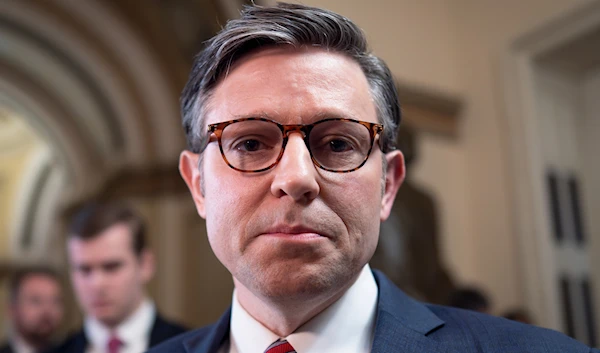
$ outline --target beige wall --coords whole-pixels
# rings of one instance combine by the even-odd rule
[[[511,0],[502,2],[484,1],[463,1],[453,9],[460,39],[458,48],[461,64],[458,69],[463,84],[462,89],[467,105],[463,118],[463,130],[469,182],[469,210],[473,243],[472,248],[479,279],[493,292],[495,301],[500,308],[515,305],[522,305],[524,300],[520,262],[530,260],[526,258],[519,258],[518,245],[515,233],[514,216],[511,212],[513,204],[509,154],[511,138],[508,134],[506,111],[502,94],[504,80],[503,61],[513,43],[522,36],[566,15],[578,7],[591,1],[531,0],[527,2]]]
[[[406,83],[459,96],[466,103],[460,118],[460,141],[451,143],[429,135],[421,139],[421,147],[428,160],[415,167],[415,176],[439,198],[443,216],[442,222],[446,227],[442,244],[450,266],[462,281],[479,283],[490,292],[498,310],[524,303],[523,289],[520,285],[520,269],[512,208],[511,163],[509,156],[510,138],[506,121],[503,91],[504,80],[503,61],[514,41],[531,31],[558,18],[592,0],[517,0],[499,1],[459,0],[453,1],[431,0],[422,1],[396,0],[392,1],[304,0],[304,4],[327,8],[345,15],[358,23],[368,35],[373,51],[387,62],[397,79]]]
[[[583,93],[585,101],[584,110],[584,115],[582,119],[581,129],[578,136],[582,138],[583,144],[582,148],[583,152],[582,155],[584,163],[583,174],[583,198],[587,212],[583,214],[587,227],[587,233],[590,240],[589,248],[591,273],[591,280],[594,285],[591,289],[596,296],[595,308],[596,317],[600,317],[600,295],[600,257],[592,254],[600,254],[600,220],[597,215],[600,215],[600,166],[597,162],[600,148],[600,114],[600,68],[596,68],[595,72],[583,83]],[[600,326],[596,328],[600,332]]]

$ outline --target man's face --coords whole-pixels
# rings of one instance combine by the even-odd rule
[[[11,306],[11,315],[16,331],[25,339],[29,342],[37,344],[48,342],[61,324],[64,312],[63,304],[62,291],[60,285],[54,278],[41,274],[34,274],[26,277],[21,284],[16,297]]]
[[[180,169],[193,194],[199,214],[206,219],[209,240],[214,253],[233,275],[237,286],[244,286],[256,295],[274,298],[307,298],[346,286],[354,280],[362,268],[370,259],[377,245],[380,220],[386,219],[404,172],[401,153],[394,152],[387,155],[388,173],[383,175],[382,152],[375,146],[365,165],[351,173],[337,173],[325,171],[314,166],[302,136],[292,132],[279,164],[271,170],[259,173],[242,173],[229,168],[222,158],[217,143],[209,143],[204,153],[200,171],[196,170],[197,156],[189,151],[181,154]],[[328,117],[343,117],[377,123],[376,109],[369,91],[367,81],[358,64],[343,55],[316,49],[292,50],[288,48],[275,48],[256,52],[236,63],[216,88],[210,102],[205,125],[245,117],[263,117],[285,124],[309,124]],[[383,179],[386,185],[385,192],[381,191]]]
[[[125,224],[117,224],[108,228],[92,239],[82,239],[75,237],[71,237],[68,242],[68,252],[71,268],[71,278],[79,303],[86,315],[93,317],[111,328],[118,325],[137,309],[144,297],[144,286],[151,279],[153,272],[153,264],[150,253],[146,250],[140,255],[135,254],[132,244],[132,235],[129,227]]]

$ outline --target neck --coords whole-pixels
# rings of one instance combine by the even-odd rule
[[[315,296],[311,296],[292,298],[273,298],[254,293],[234,278],[237,298],[240,304],[252,317],[278,336],[282,337],[286,337],[341,298],[346,291],[351,287],[358,277],[357,276],[345,286],[338,288],[334,291]]]
[[[116,320],[106,321],[101,321],[102,324],[106,326],[109,330],[113,330],[117,329],[117,327],[125,322],[134,315],[135,312],[140,309],[143,304],[146,297],[144,296],[140,296],[132,307],[132,309],[126,313],[125,314],[125,315],[120,318]]]

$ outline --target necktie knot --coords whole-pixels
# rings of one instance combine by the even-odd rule
[[[278,339],[265,350],[265,353],[296,353],[295,349],[291,346],[292,345],[286,341],[288,340],[284,340]]]
[[[119,350],[123,344],[123,340],[122,342],[117,336],[114,335],[110,337],[110,338],[107,345],[108,351],[108,353],[119,353]]]

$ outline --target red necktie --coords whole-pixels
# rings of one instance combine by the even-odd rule
[[[118,337],[113,335],[110,338],[107,345],[108,351],[108,353],[119,353],[120,348],[123,344],[123,343]]]
[[[265,353],[296,353],[295,349],[285,340],[277,340],[266,349]]]

